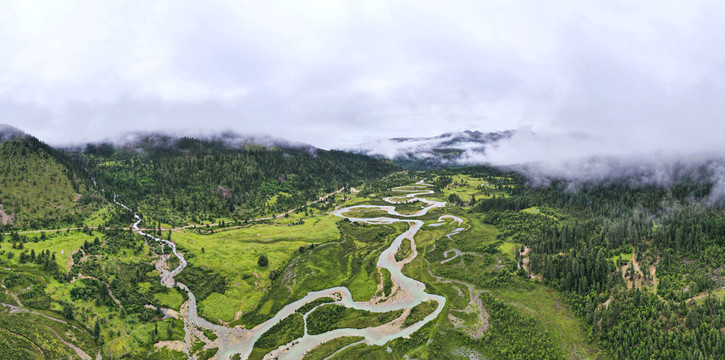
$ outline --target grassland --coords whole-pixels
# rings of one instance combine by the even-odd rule
[[[88,234],[74,231],[49,234],[43,241],[24,243],[24,251],[49,249],[57,254],[55,267],[49,270],[46,265],[33,262],[22,264],[16,263],[17,255],[4,264],[13,267],[14,272],[4,272],[0,277],[8,292],[15,294],[29,312],[21,312],[30,316],[37,312],[70,323],[73,329],[80,332],[77,338],[64,339],[78,346],[92,356],[99,352],[105,357],[114,358],[130,355],[148,358],[153,348],[153,344],[159,341],[184,340],[183,322],[172,318],[162,319],[161,314],[144,305],[160,306],[162,302],[155,299],[167,299],[179,308],[181,295],[159,284],[158,274],[150,263],[154,258],[141,238],[125,232]],[[149,358],[161,359],[174,354],[165,350]],[[17,313],[10,316],[10,320],[39,322],[29,318],[15,317]],[[81,344],[82,335],[91,340],[82,340],[93,344],[86,346]],[[47,355],[43,343],[33,341]],[[43,329],[32,329],[34,333],[43,334]],[[51,345],[62,350],[67,345]],[[72,259],[73,267],[66,273]],[[75,277],[80,273],[84,274],[82,278]],[[55,329],[62,336],[65,332]],[[95,241],[96,236],[104,240]],[[49,320],[54,324],[61,322]]]
[[[368,226],[340,220],[337,224],[342,234],[340,240],[304,249],[301,253],[298,249],[294,258],[283,268],[279,270],[269,289],[263,295],[263,299],[255,310],[243,316],[244,323],[250,325],[258,323],[269,317],[285,305],[304,296],[307,292],[320,290],[340,285],[349,287],[355,301],[367,301],[375,294],[380,279],[376,267],[377,259],[380,253],[408,225],[398,223],[390,225]]]
[[[395,257],[396,261],[401,261],[405,259],[409,256],[410,256],[412,252],[412,248],[411,241],[408,239],[403,239],[398,251],[396,252]]]
[[[412,308],[410,312],[403,325],[406,327],[416,323],[422,320],[427,316],[435,311],[438,306],[438,303],[434,301],[428,301],[420,304]]]
[[[253,225],[239,229],[216,232],[210,235],[201,235],[192,230],[186,230],[173,233],[173,239],[180,247],[191,265],[208,268],[228,278],[229,286],[224,294],[212,293],[209,297],[200,299],[199,308],[201,314],[211,320],[230,322],[235,320],[235,314],[247,312],[254,308],[261,300],[264,290],[270,286],[271,282],[270,274],[284,265],[303,248],[336,240],[341,237],[336,224],[340,219],[332,215],[326,215],[308,219],[303,225],[263,224]],[[260,255],[265,255],[269,260],[269,265],[262,267],[257,264]]]
[[[97,235],[91,235],[78,231],[71,231],[69,232],[51,232],[47,233],[45,241],[40,239],[40,235],[34,235],[31,241],[23,244],[23,249],[14,249],[8,244],[3,246],[3,250],[0,250],[0,254],[5,256],[8,265],[17,266],[21,266],[20,261],[20,253],[25,252],[27,253],[34,252],[38,254],[42,251],[49,251],[55,255],[55,260],[61,269],[67,269],[68,265],[72,263],[72,254],[78,250],[86,242],[93,242]],[[7,254],[11,252],[15,253],[11,259]]]
[[[488,289],[497,299],[514,308],[521,313],[532,317],[542,324],[554,341],[561,349],[562,353],[571,359],[594,359],[603,356],[597,348],[586,341],[587,334],[583,327],[581,320],[576,318],[572,311],[568,308],[565,301],[560,293],[541,284],[535,283],[527,287],[501,287]]]
[[[355,358],[375,360],[394,359],[393,355],[387,352],[385,346],[369,346],[365,344],[357,344],[343,350],[330,358],[336,360]]]
[[[494,196],[498,197],[502,197],[508,196],[505,190],[496,189],[494,185],[485,180],[468,175],[462,174],[456,174],[450,177],[452,180],[450,184],[441,190],[441,199],[447,199],[452,194],[458,195],[462,200],[468,202],[471,198],[471,196],[475,196],[477,199],[490,198]]]
[[[71,325],[57,321],[52,320],[37,314],[26,312],[18,312],[11,314],[7,308],[0,308],[0,347],[0,357],[6,359],[17,359],[21,358],[36,359],[51,359],[72,358],[77,356],[75,351],[63,342],[71,342],[88,354],[95,354],[97,345],[93,338],[86,332]]]
[[[186,299],[184,295],[181,294],[177,288],[169,288],[167,292],[163,292],[157,293],[154,296],[161,306],[168,308],[173,309],[178,311],[183,303]]]

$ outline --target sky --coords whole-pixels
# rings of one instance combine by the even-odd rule
[[[435,135],[451,131],[520,129],[517,135],[489,156],[498,163],[603,155],[720,153],[725,150],[722,139],[725,129],[725,3],[698,1],[407,1],[50,1],[4,1],[0,20],[0,120],[56,145],[115,138],[130,131],[175,131],[196,135],[231,130],[242,134],[271,135],[324,148],[347,148],[379,138]]]

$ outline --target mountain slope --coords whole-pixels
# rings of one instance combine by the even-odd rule
[[[52,148],[33,137],[16,130],[9,136],[3,136],[4,141],[0,143],[0,225],[29,228],[46,227],[61,225],[79,224],[85,216],[94,210],[102,200],[89,188],[79,174],[79,166],[65,154]]]
[[[401,166],[408,169],[422,169],[441,168],[446,166],[457,165],[460,158],[476,154],[483,154],[489,146],[493,146],[498,141],[509,138],[515,133],[511,130],[485,133],[478,131],[469,131],[446,133],[433,137],[399,138],[386,139],[363,145],[352,151],[365,154],[382,156],[393,160]]]
[[[179,138],[161,135],[146,136],[121,146],[95,145],[87,147],[83,155],[87,159],[90,171],[109,197],[115,194],[130,205],[140,205],[143,210],[168,223],[183,224],[188,222],[221,217],[240,220],[280,212],[306,203],[323,194],[370,179],[375,179],[400,169],[390,161],[339,151],[326,151],[307,146],[276,145],[270,142],[263,146],[255,144],[257,141],[227,136],[203,140],[186,137]]]

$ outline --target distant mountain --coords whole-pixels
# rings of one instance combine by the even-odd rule
[[[439,168],[458,164],[458,160],[464,157],[469,157],[474,154],[484,154],[487,148],[493,145],[500,140],[507,139],[514,135],[515,131],[507,130],[508,131],[494,132],[467,131],[446,133],[432,137],[400,138],[385,139],[362,145],[351,151],[369,155],[380,156],[391,159],[404,168],[413,169],[424,169]]]

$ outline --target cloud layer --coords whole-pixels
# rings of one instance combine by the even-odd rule
[[[662,1],[566,1],[555,4],[524,1],[364,1],[266,2],[212,1],[113,2],[8,2],[0,15],[0,44],[6,56],[0,57],[0,123],[5,122],[55,144],[105,139],[127,131],[174,130],[187,132],[232,130],[245,134],[267,134],[324,147],[346,148],[378,138],[428,136],[465,129],[487,131],[529,127],[537,137],[521,132],[489,155],[497,164],[566,159],[585,156],[713,153],[723,150],[725,102],[725,50],[721,46],[725,25],[718,15],[725,13],[725,6],[720,2]]]

